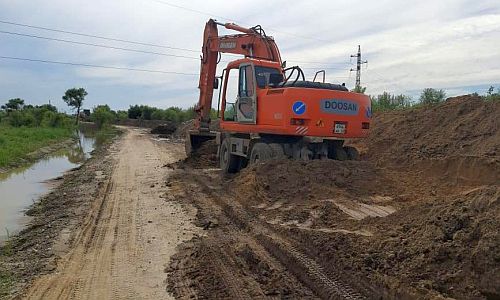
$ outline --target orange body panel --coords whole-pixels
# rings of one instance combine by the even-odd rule
[[[300,136],[323,137],[336,138],[340,139],[365,137],[368,133],[371,116],[371,103],[369,97],[359,93],[323,89],[290,87],[270,88],[256,89],[257,100],[257,117],[256,124],[246,124],[233,121],[227,121],[221,120],[220,126],[223,131],[242,133],[261,133]],[[236,68],[242,63],[251,62],[257,65],[278,68],[276,63],[250,59],[243,59],[229,63],[228,69]],[[335,122],[345,124],[345,133],[334,133]],[[225,94],[223,92],[222,113],[224,116],[225,104]]]
[[[365,137],[368,133],[368,128],[362,129],[362,123],[370,123],[371,111],[369,96],[349,92],[303,88],[285,88],[281,89],[262,89],[257,92],[257,124],[243,124],[232,121],[221,121],[221,129],[231,132],[248,133],[261,133],[304,136],[346,138],[356,138]],[[321,107],[327,105],[321,100],[330,100],[330,109],[332,100],[344,100],[336,103],[352,103],[357,105],[356,115],[342,114],[343,110],[334,110],[324,111]],[[346,126],[345,134],[334,134],[334,122],[345,122]],[[305,104],[305,111],[299,115],[293,112],[293,106],[298,100]],[[304,120],[304,125],[291,125],[291,119]],[[349,113],[355,111],[351,109]]]

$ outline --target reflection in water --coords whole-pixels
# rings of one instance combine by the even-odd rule
[[[67,171],[78,166],[91,156],[91,151],[96,147],[95,138],[85,130],[77,133],[78,138],[72,146],[67,149],[63,149],[55,152],[33,164],[12,170],[7,173],[0,173],[0,241],[6,238],[7,229],[11,234],[19,231],[28,219],[24,214],[24,210],[41,196],[49,191],[49,186],[43,182],[61,176]]]

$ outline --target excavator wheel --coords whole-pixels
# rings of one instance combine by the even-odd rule
[[[346,147],[343,147],[346,153],[349,160],[359,160],[359,154],[358,150],[354,147],[348,146],[344,146]]]
[[[272,143],[268,144],[272,151],[272,158],[275,159],[282,159],[286,158],[286,156],[284,152],[284,149],[282,145],[277,143]]]
[[[334,159],[341,161],[344,161],[349,159],[348,155],[344,148],[342,147],[335,147],[334,150],[334,154],[333,152]]]
[[[273,150],[268,144],[259,142],[255,144],[254,144],[251,151],[249,164],[253,164],[262,161],[270,160],[273,156]]]
[[[221,144],[220,146],[219,153],[219,161],[220,167],[224,173],[236,173],[240,170],[241,164],[241,159],[240,157],[230,153],[230,151],[229,147],[230,147],[228,139],[224,139]]]

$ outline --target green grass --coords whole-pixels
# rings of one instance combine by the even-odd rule
[[[0,266],[0,299],[6,299],[9,295],[14,281],[11,274],[10,275],[7,271],[3,270],[2,266]],[[1,265],[1,260],[0,263]]]
[[[65,139],[72,137],[73,133],[72,129],[68,128],[30,127],[25,127],[17,128],[5,126],[0,126],[0,167],[4,167],[18,160],[26,157],[26,155],[40,148]]]

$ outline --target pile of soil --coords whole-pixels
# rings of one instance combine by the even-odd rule
[[[178,168],[184,168],[188,167],[197,169],[212,168],[216,168],[218,163],[217,159],[217,155],[218,147],[215,140],[210,140],[203,143],[197,150],[190,153],[186,159],[182,161],[176,163],[171,167]],[[182,139],[186,138],[188,131],[194,129],[195,121],[194,119],[183,122],[179,125],[176,130],[173,134],[173,137],[177,138]],[[220,121],[217,119],[211,121],[210,128],[212,131],[216,131],[220,130]]]
[[[442,158],[457,156],[500,157],[500,101],[484,101],[480,97],[472,95],[467,95],[447,99],[442,104],[407,110],[398,110],[376,114],[373,119],[371,132],[367,139],[360,141],[361,146],[369,159],[374,160],[399,164],[419,160]]]
[[[376,232],[375,236],[367,237],[348,235],[305,234],[298,231],[299,239],[306,240],[312,244],[311,248],[326,265],[338,267],[342,265],[345,271],[369,278],[374,282],[380,282],[395,290],[410,288],[415,295],[440,296],[462,299],[497,299],[500,295],[500,235],[498,230],[500,226],[500,187],[479,188],[451,196],[410,205],[385,218],[368,218],[360,222],[362,226]]]
[[[176,133],[177,128],[176,124],[172,122],[170,122],[154,127],[151,131],[152,134],[164,134],[169,135],[174,133],[175,131]]]
[[[196,150],[191,153],[183,160],[177,162],[171,165],[171,167],[185,169],[183,168],[203,169],[212,168],[216,168],[218,163],[217,159],[217,155],[218,147],[215,140],[210,140],[205,142]]]
[[[370,137],[354,144],[363,150],[363,161],[273,161],[248,167],[229,181],[227,189],[245,206],[277,228],[286,232],[319,258],[321,265],[336,269],[342,269],[348,274],[368,279],[374,284],[417,297],[442,297],[498,299],[500,295],[500,102],[486,102],[475,96],[464,96],[449,99],[444,103],[433,106],[382,113],[375,116]],[[366,208],[374,210],[386,210],[387,214],[378,216],[368,215],[358,219],[352,213],[353,208]]]
[[[244,194],[248,201],[265,201],[269,203],[279,201],[290,203],[302,203],[312,200],[321,200],[338,197],[345,197],[360,198],[372,195],[382,195],[397,188],[396,184],[379,172],[370,162],[360,161],[312,160],[308,162],[293,160],[275,160],[262,164],[256,164],[243,169],[234,179],[232,184],[238,187],[239,192]]]

